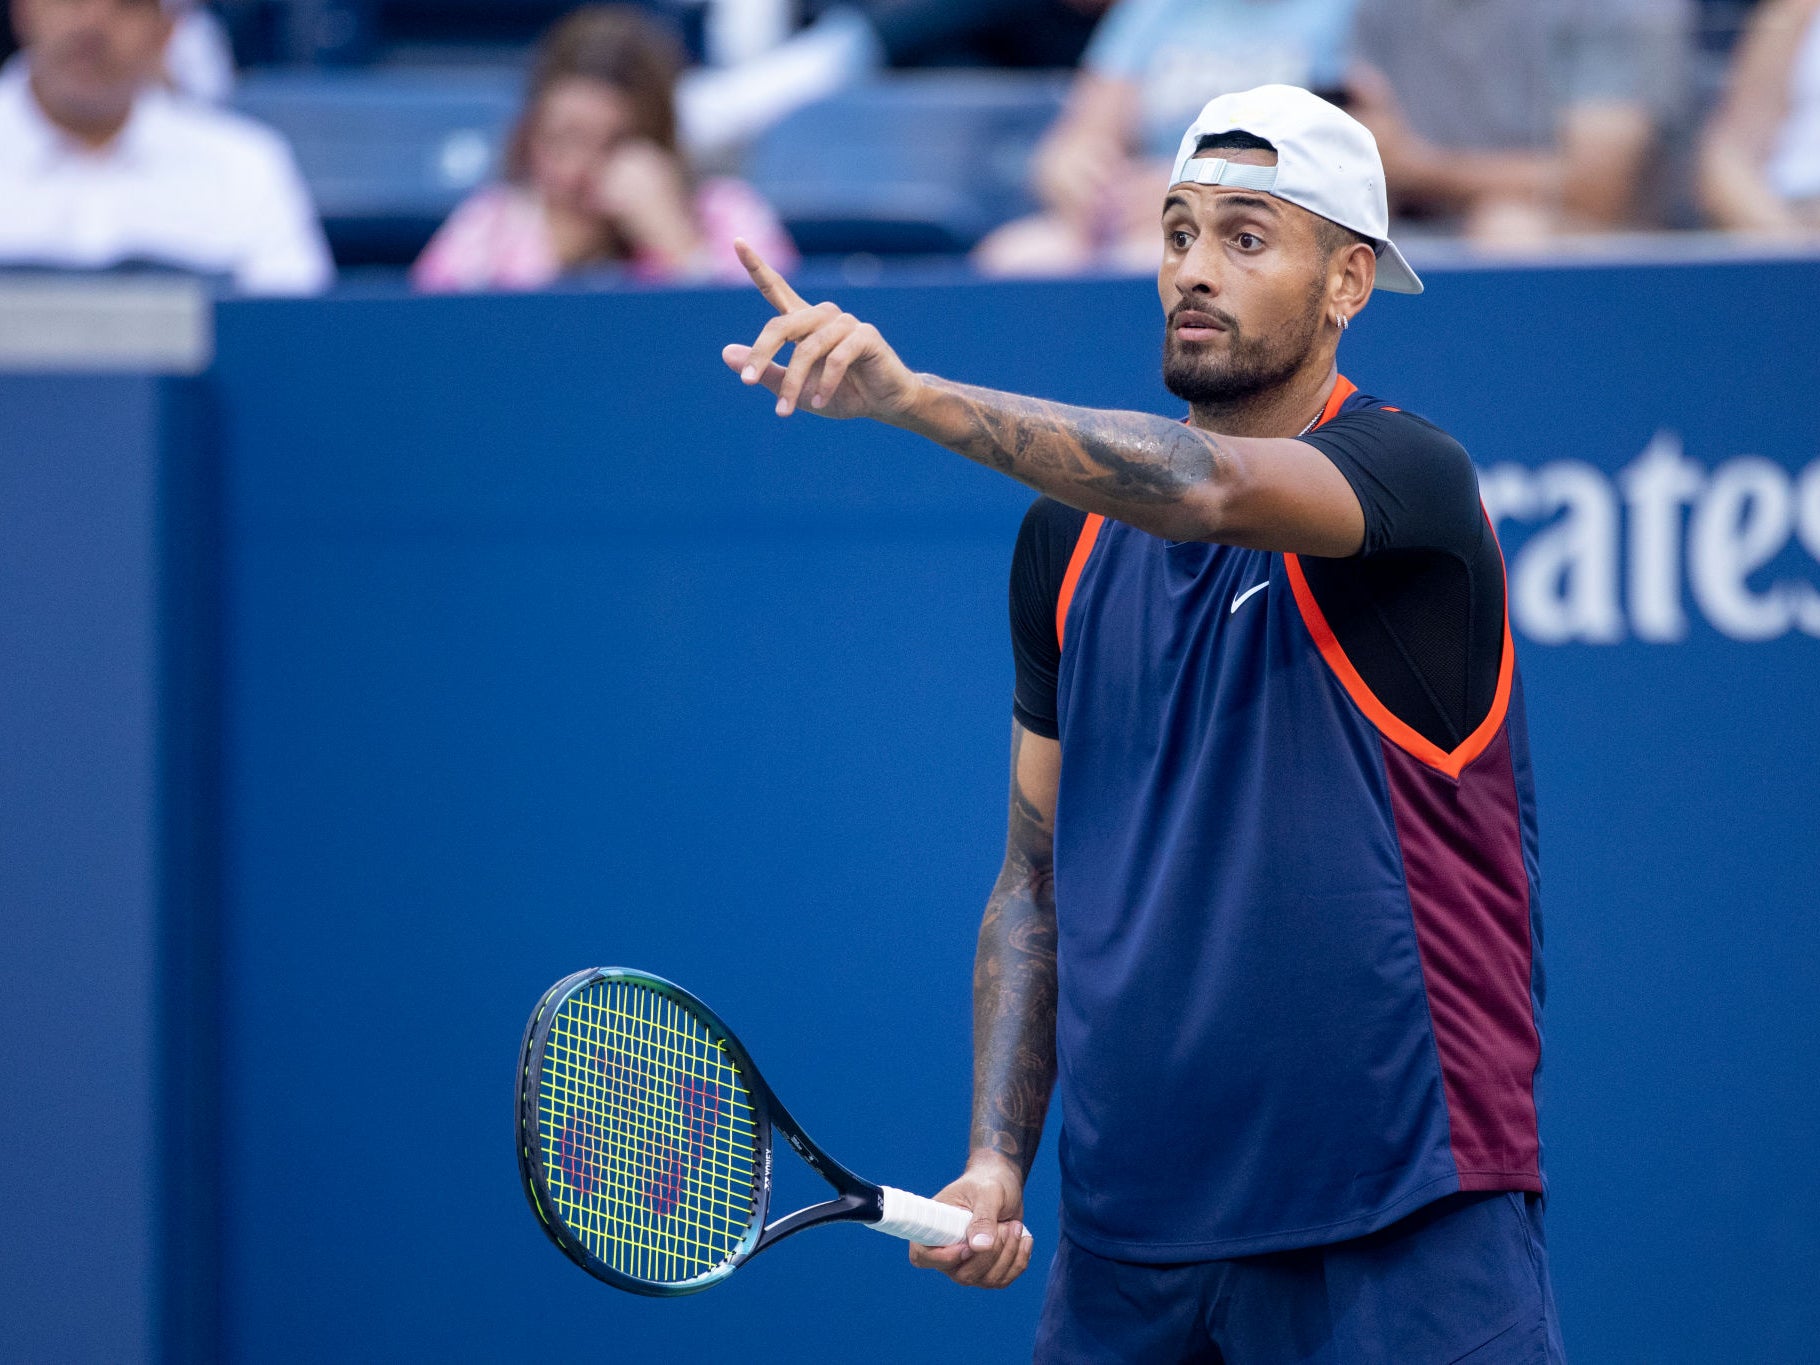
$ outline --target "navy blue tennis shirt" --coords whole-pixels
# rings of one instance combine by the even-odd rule
[[[1019,722],[1060,742],[1063,757],[1054,835],[1059,989],[1057,1032],[1064,1231],[1091,1252],[1136,1262],[1211,1259],[1323,1244],[1369,1233],[1457,1190],[1542,1190],[1535,1098],[1542,991],[1535,813],[1522,701],[1507,618],[1503,566],[1466,452],[1436,427],[1362,394],[1341,377],[1309,442],[1325,452],[1358,493],[1367,528],[1361,553],[1340,561],[1165,539],[1040,498],[1026,519],[1011,573]]]

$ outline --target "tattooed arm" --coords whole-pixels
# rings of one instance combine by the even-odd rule
[[[1052,859],[1054,812],[1060,764],[1059,743],[1031,733],[1013,722],[1009,826],[1005,858],[982,919],[974,969],[974,1096],[969,1159],[965,1173],[935,1197],[973,1211],[967,1242],[946,1248],[911,1247],[912,1263],[941,1270],[959,1283],[993,1289],[1011,1283],[1027,1266],[1033,1243],[1021,1223],[1023,1186],[1040,1139],[1055,1073],[1056,930]]]
[[[1005,859],[981,921],[974,971],[974,1104],[970,1139],[972,1153],[1004,1157],[1015,1169],[1020,1183],[1027,1177],[1041,1136],[1055,1072],[1056,938],[1053,861],[1053,824],[1059,768],[1059,743],[1031,733],[1014,720],[1009,821]]]
[[[923,374],[915,401],[899,418],[886,418],[1084,511],[1100,513],[1162,537],[1338,557],[1353,554],[1364,540],[1363,513],[1349,483],[1322,452],[1298,440],[1246,438],[1218,435],[1152,414],[1084,408],[974,387]]]
[[[809,410],[833,418],[867,417],[906,428],[1081,510],[1103,514],[1159,536],[1329,556],[1352,555],[1363,541],[1363,513],[1348,481],[1320,451],[1298,440],[1222,436],[1151,414],[1090,409],[968,386],[910,371],[877,331],[828,302],[810,306],[769,266],[741,243],[741,256],[759,289],[778,311],[751,346],[727,346],[722,358],[748,384],[763,384],[778,395],[776,412],[787,417],[805,397]],[[786,368],[772,358],[789,343],[796,347]]]

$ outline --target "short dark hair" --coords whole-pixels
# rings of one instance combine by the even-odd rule
[[[1196,142],[1195,155],[1210,151],[1266,151],[1274,153],[1277,149],[1270,141],[1243,130],[1232,130],[1204,135]],[[1377,251],[1377,244],[1373,239],[1316,214],[1317,241],[1320,248],[1328,257],[1349,246],[1363,244]]]
[[[1224,132],[1203,135],[1197,142],[1195,150],[1197,155],[1209,151],[1266,151],[1275,153],[1277,149],[1272,142],[1242,130],[1231,130]]]

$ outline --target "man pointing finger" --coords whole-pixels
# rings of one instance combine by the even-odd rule
[[[1505,607],[1503,565],[1465,450],[1430,423],[1356,390],[1334,363],[1341,336],[1377,288],[1415,294],[1422,284],[1388,239],[1382,164],[1366,129],[1306,90],[1269,86],[1211,101],[1184,137],[1161,211],[1165,384],[1189,405],[1188,420],[1070,407],[912,373],[875,329],[828,303],[810,306],[749,250],[742,257],[777,315],[726,363],[777,395],[777,411],[872,418],[913,431],[1039,490],[1018,538],[1010,585],[1016,680],[1007,854],[981,924],[974,979],[974,1104],[968,1168],[940,1197],[975,1213],[968,1245],[911,1254],[963,1283],[997,1288],[1025,1268],[1022,1192],[1054,1085],[1061,1101],[1062,1238],[1051,1268],[1035,1354],[1040,1362],[1556,1362],[1563,1359],[1544,1249],[1535,1082],[1540,1063],[1539,876],[1527,735]]]

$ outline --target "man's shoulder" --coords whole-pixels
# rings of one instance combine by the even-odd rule
[[[1301,438],[1324,454],[1352,487],[1365,518],[1364,555],[1386,550],[1433,549],[1464,555],[1474,552],[1482,536],[1483,521],[1476,469],[1462,444],[1426,418],[1359,393],[1335,417]]]
[[[1396,419],[1414,420],[1438,430],[1434,423],[1425,416],[1359,388],[1348,396],[1333,420],[1365,414],[1374,414]]]
[[[1390,403],[1374,395],[1360,391],[1351,395],[1336,415],[1308,435],[1330,437],[1356,433],[1366,435],[1373,445],[1413,446],[1438,458],[1471,462],[1462,442],[1426,416]]]

